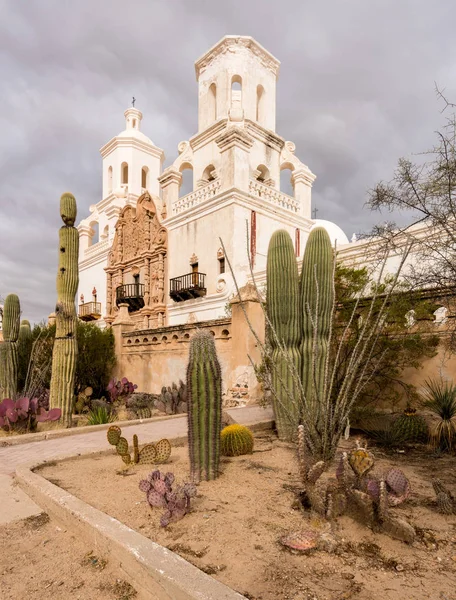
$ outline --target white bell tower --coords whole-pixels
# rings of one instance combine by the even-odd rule
[[[164,156],[163,150],[159,148],[141,130],[143,115],[136,107],[130,107],[124,112],[125,120],[125,129],[103,146],[100,151],[102,158],[102,199],[97,203],[90,206],[90,213],[78,226],[80,237],[79,264],[80,278],[78,297],[90,298],[93,288],[98,289],[98,297],[101,302],[100,316],[106,314],[106,274],[104,269],[107,265],[107,257],[112,245],[118,216],[123,208],[129,204],[135,206],[138,199],[147,190],[156,200],[157,210],[161,210],[159,198],[160,190],[158,179],[161,173]]]

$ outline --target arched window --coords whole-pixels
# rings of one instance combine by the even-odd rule
[[[121,166],[121,183],[124,184],[128,184],[128,164],[124,162]]]
[[[91,232],[90,233],[90,244],[88,245],[93,245],[99,242],[99,226],[98,222],[94,221],[90,223]]]
[[[108,239],[109,235],[109,225],[106,225],[103,230],[103,235],[102,233],[101,239],[104,239],[102,240]]]
[[[256,119],[260,124],[264,124],[265,118],[265,93],[264,89],[262,85],[257,85],[257,94],[256,115]]]
[[[141,187],[145,190],[147,190],[148,186],[148,169],[147,167],[143,167],[141,173]]]
[[[208,182],[215,180],[215,169],[214,165],[210,164],[206,168],[203,173],[202,178],[204,180]]]
[[[217,114],[216,95],[216,84],[212,83],[209,88],[208,95],[208,114],[210,115],[210,119],[214,122],[217,118]]]
[[[260,164],[257,168],[257,172],[256,170],[257,175],[256,177],[258,181],[263,182],[267,181],[270,177],[269,169],[264,165]]]
[[[242,78],[238,75],[233,75],[231,82],[231,103],[232,107],[241,108],[242,106]]]
[[[281,165],[280,180],[280,191],[290,196],[294,196],[294,190],[291,179],[292,173],[294,166],[290,163],[285,163]]]
[[[189,163],[183,163],[180,168],[182,176],[182,180],[179,192],[179,197],[185,196],[193,191],[193,166]]]
[[[112,191],[112,187],[113,171],[112,166],[109,166],[108,171],[108,193],[111,193]]]

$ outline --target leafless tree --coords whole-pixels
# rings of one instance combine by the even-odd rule
[[[439,297],[439,301],[450,310],[456,286],[456,116],[453,111],[447,118],[444,127],[436,133],[436,143],[432,149],[417,156],[415,161],[404,158],[400,159],[392,180],[388,183],[380,182],[370,191],[368,205],[373,210],[407,213],[412,217],[406,227],[399,227],[393,222],[375,227],[371,234],[374,238],[387,240],[389,245],[395,244],[400,245],[405,233],[414,243],[413,260],[404,274],[414,287],[431,289]],[[444,110],[451,110],[455,107],[445,97],[443,92],[436,88],[437,94],[444,103]],[[452,347],[456,349],[456,326],[452,332]]]

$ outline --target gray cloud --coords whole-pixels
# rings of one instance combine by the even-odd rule
[[[434,131],[444,123],[434,91],[434,81],[447,88],[448,95],[456,99],[456,40],[452,32],[456,10],[452,0],[437,0],[432,3],[419,0],[325,1],[318,3],[289,0],[286,4],[273,1],[138,0],[127,2],[116,0],[50,1],[0,0],[0,237],[0,294],[15,292],[21,296],[24,316],[37,322],[54,309],[57,254],[58,200],[62,192],[70,189],[77,197],[80,217],[87,215],[89,206],[101,199],[101,160],[99,148],[123,128],[123,112],[134,94],[144,115],[143,131],[165,150],[168,164],[176,154],[177,143],[197,131],[197,92],[193,62],[225,34],[251,35],[281,60],[277,105],[277,133],[296,143],[297,153],[317,175],[313,196],[320,217],[336,221],[350,234],[367,228],[380,217],[363,210],[367,190],[382,179],[390,179],[398,157],[430,148]]]

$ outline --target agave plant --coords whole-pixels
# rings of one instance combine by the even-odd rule
[[[88,422],[87,420],[88,425],[106,424],[116,421],[116,415],[110,412],[106,407],[102,406],[97,406],[90,411],[88,415]]]
[[[23,431],[35,431],[38,422],[55,421],[59,420],[62,411],[58,408],[47,411],[39,406],[39,402],[37,398],[31,399],[24,397],[16,400],[8,398],[4,399],[0,404],[0,427],[9,432],[16,430]]]
[[[435,415],[439,418],[431,429],[431,435],[435,445],[441,450],[446,451],[451,451],[456,438],[456,385],[448,381],[426,380],[422,395],[424,400],[424,406]]]

